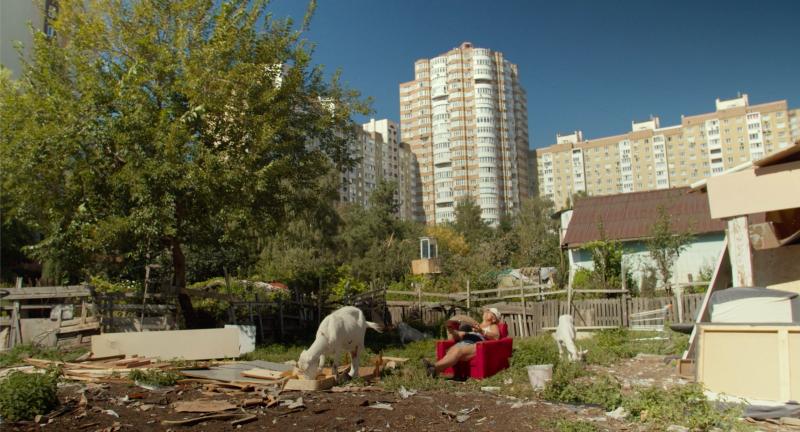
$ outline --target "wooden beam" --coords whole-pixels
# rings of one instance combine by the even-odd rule
[[[66,298],[79,297],[90,297],[92,293],[91,289],[87,286],[79,285],[81,286],[47,287],[11,288],[5,288],[4,291],[8,291],[10,294],[1,300],[5,301],[28,300],[35,299]]]
[[[728,247],[730,255],[733,280],[733,286],[738,287],[745,287],[754,286],[753,277],[753,255],[749,237],[748,226],[748,221],[746,216],[740,216],[727,221],[727,225]]]

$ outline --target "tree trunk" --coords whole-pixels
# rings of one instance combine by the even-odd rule
[[[182,314],[186,328],[195,328],[196,324],[196,319],[191,300],[186,289],[186,260],[181,247],[180,241],[174,237],[171,241],[174,278],[173,285],[177,292],[179,311]]]

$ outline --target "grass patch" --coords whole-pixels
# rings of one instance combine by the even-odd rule
[[[129,375],[130,379],[137,383],[155,386],[172,386],[176,384],[178,380],[183,377],[176,371],[171,371],[155,369],[132,369]]]
[[[619,406],[622,401],[621,385],[614,377],[607,375],[594,375],[590,373],[581,365],[577,363],[564,362],[555,367],[552,379],[547,385],[542,393],[542,397],[549,401],[600,406],[606,410],[611,410]]]
[[[565,419],[560,419],[556,420],[547,420],[540,422],[540,426],[556,432],[598,432],[600,429],[595,424],[586,421]]]
[[[34,373],[30,374],[19,372],[12,372],[6,379],[0,383],[0,416],[5,421],[13,422],[23,420],[32,420],[35,416],[47,414],[58,405],[57,384],[60,373],[59,369],[53,368],[44,373]]]
[[[279,363],[282,363],[289,360],[297,360],[304,349],[308,348],[308,345],[301,345],[297,344],[289,345],[279,344],[275,343],[259,347],[254,351],[246,354],[239,359],[244,361],[261,360]]]
[[[752,427],[738,420],[742,413],[741,407],[735,406],[721,409],[705,397],[702,388],[699,384],[682,385],[665,390],[657,388],[641,388],[624,399],[623,405],[636,420],[649,425],[659,430],[663,430],[670,425],[681,425],[697,431],[709,431],[715,429],[730,431],[751,431]]]
[[[0,368],[12,367],[24,364],[25,358],[33,358],[66,362],[73,361],[82,355],[88,352],[88,348],[80,348],[61,351],[55,348],[42,347],[34,344],[21,344],[16,346],[10,350],[0,353]]]
[[[672,355],[681,354],[688,346],[688,336],[670,331],[662,333],[652,332],[633,332],[626,329],[613,329],[597,332],[592,338],[578,341],[580,348],[588,350],[584,360],[588,363],[593,364],[608,365],[623,359],[631,358],[640,353],[664,355]],[[665,340],[649,339],[659,336],[667,336]]]

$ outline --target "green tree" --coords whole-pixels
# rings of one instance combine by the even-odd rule
[[[321,68],[311,66],[311,48],[301,37],[315,6],[313,0],[301,29],[296,31],[291,20],[276,20],[268,13],[266,0],[132,0],[62,1],[54,25],[59,40],[50,41],[40,32],[34,36],[33,61],[26,66],[18,86],[5,79],[0,84],[0,167],[4,197],[12,203],[11,218],[19,219],[44,235],[31,251],[37,258],[57,260],[74,280],[113,267],[112,263],[143,263],[147,256],[166,255],[173,269],[173,285],[183,293],[187,274],[186,247],[212,243],[222,237],[228,245],[270,234],[284,223],[291,210],[307,204],[293,193],[299,189],[312,191],[330,159],[347,164],[346,143],[352,133],[350,117],[354,111],[367,112],[356,92],[339,86],[337,76],[327,81]],[[191,321],[191,303],[181,294],[181,307]]]
[[[537,197],[533,197],[522,201],[520,210],[513,223],[512,238],[515,250],[511,260],[515,267],[522,267],[535,266],[540,267],[559,266],[561,262],[561,254],[559,234],[560,226],[560,220],[552,218],[553,210],[553,203],[549,200]]]
[[[671,294],[671,286],[670,281],[672,274],[672,268],[675,262],[683,251],[687,248],[692,239],[692,235],[689,231],[683,232],[676,232],[672,225],[672,219],[670,214],[664,206],[659,206],[657,210],[657,217],[655,223],[651,226],[650,235],[646,242],[647,249],[651,258],[655,264],[661,284]]]
[[[418,238],[421,234],[421,228],[412,223],[402,221],[397,217],[398,205],[395,196],[397,185],[393,182],[381,181],[370,196],[368,208],[358,205],[343,206],[341,210],[343,224],[337,239],[339,263],[348,266],[353,277],[361,281],[382,284],[386,284],[401,280],[409,272],[411,260],[415,258],[417,253]]]
[[[583,249],[588,250],[591,254],[594,267],[593,273],[595,281],[599,289],[620,289],[622,282],[621,268],[623,253],[623,248],[621,242],[614,240],[609,240],[606,235],[602,222],[598,222],[598,229],[600,239],[586,244],[582,246]]]
[[[470,197],[468,196],[457,201],[455,209],[455,220],[452,225],[456,231],[463,235],[469,244],[476,244],[485,239],[492,234],[492,230],[481,217],[482,212],[480,206]]]

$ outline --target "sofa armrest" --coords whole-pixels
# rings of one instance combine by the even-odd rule
[[[509,337],[500,339],[484,341],[476,344],[476,354],[484,353],[488,355],[496,354],[504,354],[507,356],[511,356],[513,345],[513,339]]]
[[[447,339],[449,340],[439,340],[436,344],[436,348],[437,360],[443,358],[449,348],[456,344],[456,341]]]

